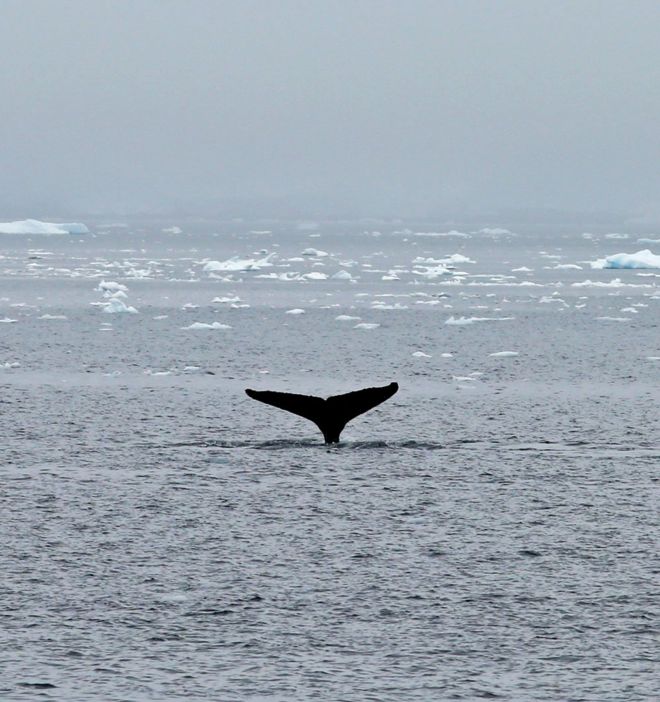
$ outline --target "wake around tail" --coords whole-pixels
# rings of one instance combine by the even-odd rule
[[[368,388],[324,399],[319,397],[270,391],[257,391],[250,389],[246,389],[246,394],[251,398],[290,412],[303,417],[315,423],[322,433],[327,444],[339,442],[340,435],[347,423],[356,417],[372,409],[388,399],[398,391],[398,385],[395,381],[386,386]]]

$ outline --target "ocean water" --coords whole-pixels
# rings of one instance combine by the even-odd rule
[[[0,700],[356,700],[657,700],[658,468],[660,464],[660,270],[592,270],[589,261],[660,245],[576,232],[447,231],[437,224],[234,222],[181,224],[182,233],[162,232],[163,227],[96,222],[87,236],[0,236],[0,601]],[[245,387],[327,395],[394,381],[401,386],[394,398],[346,426],[340,445],[327,447],[312,423],[246,398]],[[104,280],[128,288],[115,304]],[[109,305],[134,307],[138,312],[108,313]]]

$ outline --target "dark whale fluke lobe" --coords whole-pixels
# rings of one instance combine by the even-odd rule
[[[340,395],[332,396],[326,399],[313,396],[270,391],[257,391],[250,389],[245,390],[246,394],[251,398],[290,412],[303,417],[315,423],[323,434],[326,444],[338,443],[341,432],[349,421],[377,406],[395,394],[398,390],[398,385],[395,381],[386,386],[368,388]]]

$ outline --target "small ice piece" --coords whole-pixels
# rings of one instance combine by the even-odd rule
[[[363,323],[359,323],[352,328],[357,329],[371,330],[379,327],[381,325],[377,323],[369,323],[361,322]]]
[[[501,351],[499,352],[489,353],[489,357],[499,358],[503,358],[514,357],[518,356],[520,354],[518,352],[510,351]]]
[[[0,369],[5,369],[5,370],[17,368],[21,366],[22,365],[18,362],[3,362],[5,363],[0,363]]]
[[[620,312],[629,313],[638,314],[638,310],[633,307],[624,307],[626,308],[621,308]]]
[[[555,270],[582,270],[582,267],[576,264],[557,264],[552,268]]]
[[[198,305],[191,303],[186,303],[182,306],[182,310],[187,311],[193,311],[197,309],[199,309],[199,305]]]
[[[431,358],[431,355],[425,353],[420,351],[412,352],[412,356],[418,358]]]
[[[180,227],[176,226],[172,226],[172,227],[162,229],[162,233],[169,234],[177,235],[183,233],[183,231]]]
[[[471,236],[469,234],[455,230],[451,230],[446,232],[415,232],[413,236],[419,237],[440,238],[449,237],[464,238],[468,238]]]
[[[446,352],[445,353],[441,353],[440,356],[443,358],[452,358],[454,354]]]
[[[303,275],[302,278],[309,280],[325,280],[329,277],[327,274],[316,271],[311,272]]]
[[[107,303],[104,303],[103,312],[108,313],[124,313],[137,314],[138,310],[132,306],[128,306],[121,300],[115,297],[111,297]]]
[[[609,256],[603,259],[599,259],[589,263],[593,269],[655,269],[660,268],[660,256],[652,253],[649,249],[644,249],[632,254],[621,253]]]
[[[457,318],[452,316],[444,322],[448,325],[455,325],[459,326],[471,324],[475,322],[498,321],[509,321],[515,319],[512,317],[471,317],[467,318],[462,316]]]
[[[523,266],[516,268],[510,270],[513,272],[533,272],[533,269]]]
[[[301,253],[302,256],[320,258],[329,256],[328,252],[327,252],[310,247],[303,250]]]
[[[219,322],[206,323],[200,322],[195,322],[190,325],[181,329],[188,330],[212,330],[229,329],[232,327],[229,325],[223,324]]]
[[[660,356],[648,356],[647,355],[646,360],[655,361],[660,361]]]
[[[167,319],[168,317],[168,315],[158,315],[153,317],[154,320],[160,320]]]
[[[613,232],[615,233],[609,233],[605,235],[606,240],[607,239],[624,239],[624,240],[629,238],[629,235],[624,233],[619,233]]]
[[[296,315],[304,314],[306,310],[299,308],[295,308],[286,311],[285,314]]]
[[[342,269],[331,276],[332,280],[345,280],[350,281],[354,280],[352,275],[347,271]]]
[[[630,318],[626,317],[603,316],[599,316],[601,317],[596,317],[597,320],[602,321],[606,321],[625,322],[630,321]]]
[[[238,303],[242,302],[241,297],[235,296],[230,297],[226,296],[224,297],[217,297],[213,298],[212,302],[215,303],[229,304]]]
[[[0,323],[15,323],[18,321],[15,319],[13,319],[6,317],[0,319]]]
[[[344,315],[340,315],[335,318],[336,321],[357,321],[361,319],[362,318],[358,316]]]
[[[38,319],[47,320],[67,320],[68,318],[64,315],[54,315],[46,313],[46,314],[41,315]]]

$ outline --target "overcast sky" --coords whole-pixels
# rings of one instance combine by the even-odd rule
[[[45,208],[84,212],[206,208],[224,200],[275,201],[369,214],[400,215],[538,207],[660,215],[660,3],[656,0],[399,0],[254,0],[0,0],[0,214],[36,216]]]

